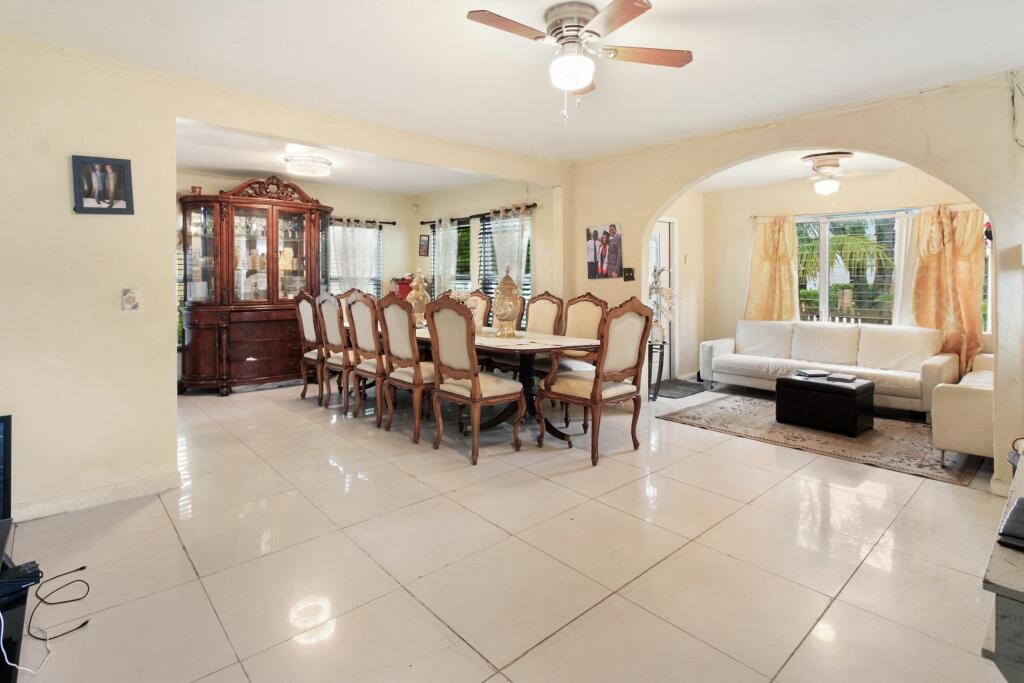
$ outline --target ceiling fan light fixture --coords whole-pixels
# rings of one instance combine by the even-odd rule
[[[580,45],[572,43],[563,46],[549,66],[549,74],[553,87],[563,91],[574,91],[586,88],[592,83],[595,71],[595,64],[589,55],[584,53]]]
[[[331,171],[332,161],[324,157],[314,156],[284,156],[287,174],[311,177],[324,177],[329,176]]]
[[[830,196],[836,193],[840,187],[840,181],[832,177],[820,178],[814,182],[814,189],[817,194],[824,196]]]

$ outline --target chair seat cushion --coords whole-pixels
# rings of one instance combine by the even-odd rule
[[[490,373],[480,372],[479,377],[481,397],[486,398],[521,393],[523,388],[520,382]],[[471,380],[449,378],[440,385],[439,390],[471,398]]]
[[[548,390],[556,393],[587,398],[591,397],[595,378],[595,371],[579,371],[561,372],[556,376],[555,381]],[[601,389],[601,398],[607,399],[634,393],[637,388],[630,382],[605,382]]]
[[[313,349],[303,353],[303,357],[307,359],[314,360],[314,361],[318,359],[318,353],[319,353],[317,349]]]
[[[594,371],[594,364],[572,358],[559,358],[559,370],[567,372],[576,371]],[[538,356],[535,361],[535,369],[546,374],[550,369],[551,358],[548,354],[544,356]]]
[[[593,350],[571,349],[561,351],[561,354],[568,357],[581,358],[593,353]]]
[[[390,374],[390,378],[411,384],[415,384],[415,376],[412,367],[402,367],[396,369]],[[423,384],[432,384],[435,380],[435,370],[433,362],[420,362],[419,365]]]
[[[351,350],[346,350],[342,352],[336,352],[326,359],[326,364],[334,368],[342,368],[345,362],[346,361],[351,362]]]
[[[377,359],[372,358],[363,361],[359,363],[356,367],[356,369],[364,372],[376,374],[377,372]]]

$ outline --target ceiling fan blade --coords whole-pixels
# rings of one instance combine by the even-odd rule
[[[467,18],[476,22],[523,37],[536,41],[543,41],[549,37],[546,33],[486,10],[475,10],[467,12]]]
[[[590,93],[596,90],[596,85],[592,82],[587,86],[577,90],[569,91],[568,95],[575,96],[582,96]]]
[[[687,50],[681,50],[650,48],[614,46],[604,46],[599,49],[598,55],[605,59],[679,68],[688,65],[692,60],[692,53]]]
[[[605,7],[587,24],[584,30],[593,32],[602,37],[606,37],[614,31],[652,8],[650,0],[613,0],[610,4]]]

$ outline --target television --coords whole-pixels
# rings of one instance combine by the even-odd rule
[[[0,519],[11,519],[11,462],[12,440],[12,420],[11,415],[0,416]]]

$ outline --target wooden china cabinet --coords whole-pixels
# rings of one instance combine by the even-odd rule
[[[185,301],[183,315],[184,341],[179,394],[190,388],[218,389],[221,395],[228,395],[234,386],[292,379],[300,376],[298,331],[293,306],[294,297],[303,288],[316,296],[319,292],[320,233],[328,227],[332,209],[311,197],[295,184],[274,176],[249,180],[232,189],[218,194],[182,196]]]

